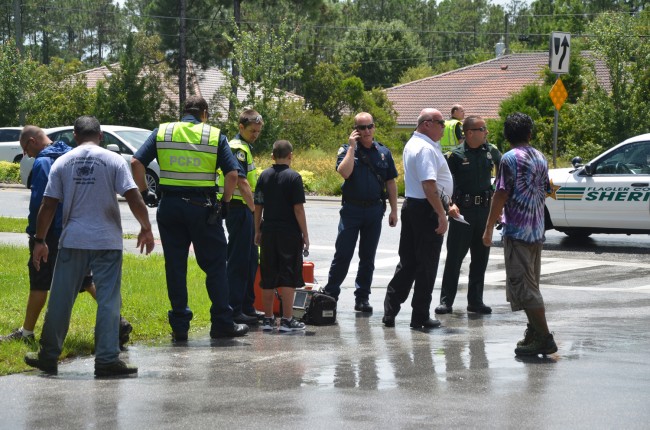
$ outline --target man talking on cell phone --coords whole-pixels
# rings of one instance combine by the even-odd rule
[[[338,152],[336,168],[345,181],[342,186],[342,204],[334,255],[324,292],[338,300],[341,285],[347,275],[349,267],[359,235],[359,264],[355,284],[355,311],[372,313],[373,309],[369,302],[370,291],[374,269],[374,261],[381,231],[381,224],[386,208],[387,199],[391,209],[387,220],[392,228],[397,225],[397,187],[395,179],[398,175],[390,150],[380,143],[374,140],[375,126],[373,118],[369,113],[361,112],[355,116],[353,129],[349,137],[348,143],[341,146]]]

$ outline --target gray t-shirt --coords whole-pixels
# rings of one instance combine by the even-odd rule
[[[44,195],[61,201],[63,209],[63,228],[59,244],[60,248],[103,250],[123,250],[121,219],[116,193],[123,196],[130,189],[137,188],[128,165],[124,158],[117,154],[93,144],[85,144],[79,146],[61,157],[52,165],[47,186]]]

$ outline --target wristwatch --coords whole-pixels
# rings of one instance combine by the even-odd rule
[[[45,243],[45,239],[41,238],[37,238],[36,236],[33,236],[33,239],[35,243],[43,244]]]

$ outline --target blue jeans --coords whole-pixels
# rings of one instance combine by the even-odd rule
[[[72,309],[83,278],[91,269],[96,289],[97,311],[95,330],[95,364],[109,364],[118,360],[119,352],[119,333],[121,298],[122,250],[92,250],[64,248],[59,250],[55,267],[49,300],[40,342],[41,348],[39,355],[41,359],[49,361],[58,360],[69,326]]]
[[[245,206],[231,205],[226,220],[226,225],[228,232],[227,263],[227,272],[230,289],[230,305],[235,316],[241,313],[251,314],[255,313],[254,303],[255,299],[254,284],[258,263],[258,249],[254,242],[254,228],[253,213]]]
[[[374,264],[376,252],[381,232],[381,225],[384,213],[384,207],[380,204],[368,207],[363,207],[349,203],[344,203],[340,211],[340,220],[338,228],[338,234],[335,245],[335,254],[331,265],[325,290],[334,297],[338,298],[340,291],[340,287],[348,273],[350,263],[353,256],[357,241],[359,237],[359,264],[355,281],[355,299],[360,300],[365,300],[369,298],[374,270]]]
[[[193,315],[188,305],[187,276],[187,265],[190,245],[193,245],[197,263],[206,274],[206,288],[212,304],[210,309],[212,326],[216,330],[233,327],[232,310],[229,304],[229,290],[226,272],[226,240],[222,224],[208,225],[207,221],[210,208],[199,206],[176,195],[163,195],[157,213],[157,221],[163,249],[168,295],[172,309],[168,313],[169,323],[174,332],[188,332]],[[200,203],[205,202],[205,197],[196,199]]]

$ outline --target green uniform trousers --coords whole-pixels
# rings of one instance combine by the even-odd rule
[[[442,282],[440,302],[449,306],[453,305],[457,292],[460,273],[463,261],[469,249],[471,257],[469,272],[467,300],[468,306],[479,306],[483,304],[484,277],[489,257],[490,248],[483,245],[482,238],[489,212],[489,207],[474,206],[469,208],[461,208],[461,213],[469,225],[454,220],[449,217],[449,228],[446,245],[447,253]]]

